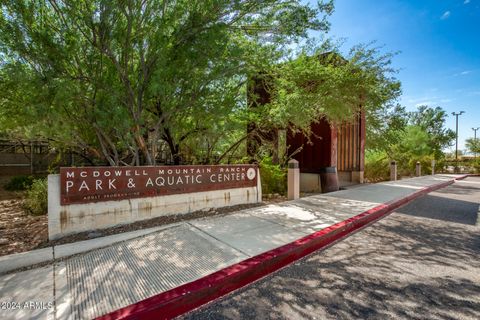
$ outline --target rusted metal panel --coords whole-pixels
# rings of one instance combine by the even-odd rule
[[[343,125],[339,125],[337,129],[337,157],[338,155],[337,164],[337,168],[340,172],[342,170],[343,164],[341,160],[342,159],[343,147]]]
[[[359,151],[359,147],[358,143],[359,135],[358,126],[359,120],[358,116],[357,116],[353,125],[353,133],[354,131],[353,140],[353,149],[354,151],[352,159],[352,167],[356,169],[357,167],[358,169],[358,160],[357,162]]]
[[[336,145],[336,131],[326,119],[322,118],[317,122],[311,124],[311,128],[312,134],[308,137],[301,133],[295,133],[291,130],[288,130],[287,135],[288,154],[290,155],[299,150],[301,151],[294,154],[293,158],[299,161],[300,171],[303,172],[317,172],[318,168],[332,166],[336,166],[336,146],[334,151],[331,146]]]
[[[365,116],[363,112],[359,112],[352,123],[346,122],[339,126],[337,132],[338,139],[337,140],[338,156],[337,165],[338,171],[363,171],[364,163],[365,135]]]
[[[365,111],[362,109],[360,113],[360,121],[359,125],[360,125],[359,133],[360,137],[359,156],[359,169],[360,171],[364,171],[365,163],[365,152],[366,132],[366,122]]]
[[[216,190],[257,186],[257,165],[226,165],[208,166],[201,165],[197,166],[154,166],[132,167],[100,167],[60,168],[61,198],[61,205],[106,201],[167,195]]]
[[[337,147],[338,143],[337,136],[337,130],[336,126],[332,125],[330,125],[330,160],[328,166],[329,167],[336,167],[337,165]]]

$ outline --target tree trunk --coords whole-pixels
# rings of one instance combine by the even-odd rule
[[[174,165],[179,165],[180,163],[179,144],[175,143],[173,138],[168,128],[166,128],[163,135],[162,139],[168,144],[173,160]]]
[[[141,134],[140,135],[140,130],[139,125],[136,125],[134,129],[134,135],[135,141],[144,158],[146,164],[148,165],[152,165],[152,158],[148,150],[145,140]]]

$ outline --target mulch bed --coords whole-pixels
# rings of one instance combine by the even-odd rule
[[[31,250],[37,248],[48,239],[48,224],[46,215],[40,216],[33,216],[25,213],[22,207],[22,199],[20,195],[16,194],[12,194],[10,200],[0,200],[0,256]]]

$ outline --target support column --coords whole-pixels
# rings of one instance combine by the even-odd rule
[[[33,160],[34,154],[34,144],[32,140],[30,143],[30,173],[33,174],[34,172],[34,158]]]
[[[397,179],[397,165],[396,161],[391,161],[390,166],[390,180],[392,181],[396,181]]]
[[[294,200],[299,198],[300,196],[300,176],[299,163],[297,160],[293,159],[288,162],[288,200]]]

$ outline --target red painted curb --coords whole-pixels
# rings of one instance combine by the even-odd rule
[[[366,211],[358,215],[285,245],[248,259],[197,280],[151,297],[97,318],[102,320],[111,319],[170,319],[190,311],[259,279],[315,251],[325,247],[380,219],[398,208],[414,199],[433,191],[447,186],[458,180],[465,178],[466,176],[423,188],[406,197],[399,198]]]

